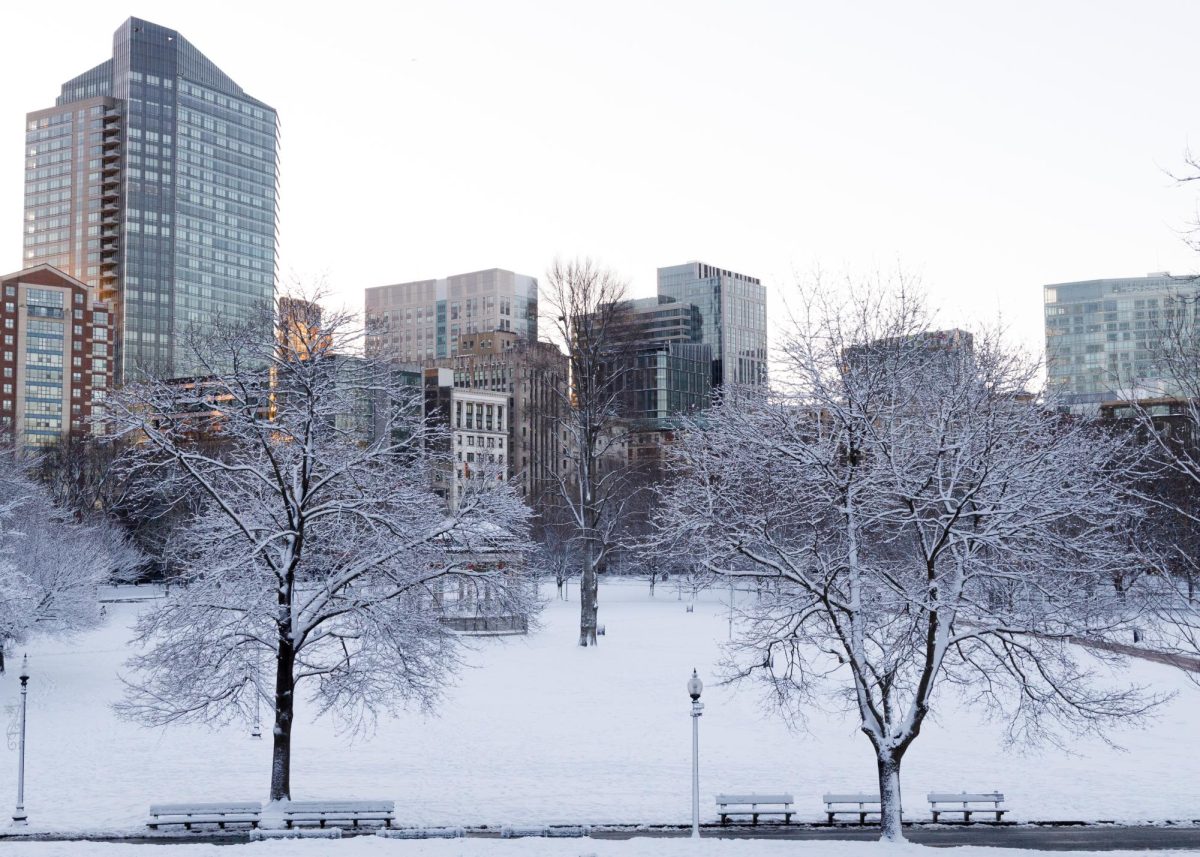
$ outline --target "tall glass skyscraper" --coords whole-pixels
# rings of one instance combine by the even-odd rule
[[[273,299],[277,261],[278,118],[273,108],[250,96],[176,31],[132,17],[115,32],[113,57],[64,84],[54,107],[32,112],[27,116],[24,266],[49,263],[82,281],[115,307],[115,381],[141,369],[164,377],[194,373],[183,339],[188,327],[208,325],[218,317],[249,320],[258,306]]]
[[[713,388],[731,384],[764,386],[767,382],[767,354],[766,291],[759,279],[695,261],[657,269],[658,294],[700,308],[700,342],[710,346],[713,354]]]

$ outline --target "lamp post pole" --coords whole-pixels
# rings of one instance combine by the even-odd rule
[[[18,782],[17,803],[12,818],[12,826],[25,826],[27,822],[27,815],[24,805],[25,744],[26,736],[27,685],[29,678],[27,664],[27,656],[23,656],[22,669],[19,678],[21,685],[21,696]]]
[[[699,811],[698,720],[703,710],[703,704],[699,701],[703,687],[695,668],[693,674],[687,685],[689,695],[692,701],[691,711],[692,725],[692,838],[699,838]]]

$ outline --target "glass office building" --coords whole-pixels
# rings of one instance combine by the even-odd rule
[[[700,342],[709,345],[713,354],[713,388],[731,384],[762,385],[767,384],[767,351],[766,290],[759,279],[694,261],[681,265],[659,268],[657,272],[658,294],[698,308],[700,315]]]
[[[1193,320],[1200,284],[1196,277],[1175,277],[1167,273],[1154,273],[1141,277],[1104,279],[1044,285],[1045,328],[1048,388],[1062,404],[1077,412],[1097,409],[1101,403],[1124,400],[1175,396],[1167,379],[1155,371],[1155,352],[1160,348],[1163,333],[1186,312]]]
[[[212,323],[218,317],[245,321],[274,295],[277,246],[278,119],[275,110],[249,95],[176,31],[132,17],[115,32],[113,57],[64,84],[54,107],[32,112],[27,117],[24,265],[52,264],[87,284],[115,306],[116,380],[137,369],[163,376],[189,375],[195,370],[183,341],[187,329]]]

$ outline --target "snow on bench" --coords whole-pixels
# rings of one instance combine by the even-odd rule
[[[964,817],[964,822],[970,822],[973,812],[995,813],[996,822],[1002,822],[1002,817],[1008,810],[1000,806],[1005,796],[1000,792],[984,793],[961,793],[930,793],[926,796],[930,803],[933,821],[937,822],[940,814],[951,813],[961,813]],[[988,806],[980,806],[980,804],[991,804]]]
[[[843,814],[858,815],[860,825],[865,825],[867,815],[880,815],[880,797],[876,794],[824,794],[823,799],[829,824],[834,823],[836,815]]]
[[[394,801],[346,801],[291,801],[283,807],[283,819],[289,829],[295,825],[316,823],[321,827],[325,827],[328,822],[342,822],[341,826],[348,824],[353,827],[358,827],[360,822],[365,821],[383,822],[389,828],[395,819]]]
[[[261,802],[247,801],[228,803],[193,803],[155,804],[150,806],[149,811],[150,818],[146,823],[150,829],[156,829],[161,825],[182,824],[190,831],[192,824],[214,824],[223,829],[227,823],[247,823],[256,828],[261,819],[262,807]]]
[[[790,823],[790,818],[794,811],[791,806],[795,799],[789,794],[724,794],[715,796],[722,825],[726,824],[729,817],[735,815],[751,815],[753,824],[757,824],[760,815],[783,815],[785,824]]]

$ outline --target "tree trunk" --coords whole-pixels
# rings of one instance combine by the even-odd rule
[[[593,646],[597,644],[598,583],[591,545],[589,543],[584,552],[584,560],[580,584],[580,594],[581,612],[579,645],[582,647]]]
[[[901,753],[891,749],[891,751],[878,751],[877,756],[880,802],[881,841],[904,841],[902,825],[902,806],[900,781]]]
[[[291,737],[294,714],[294,673],[295,655],[289,635],[282,626],[279,633],[275,701],[275,721],[273,731],[273,748],[270,797],[272,801],[290,800]]]

